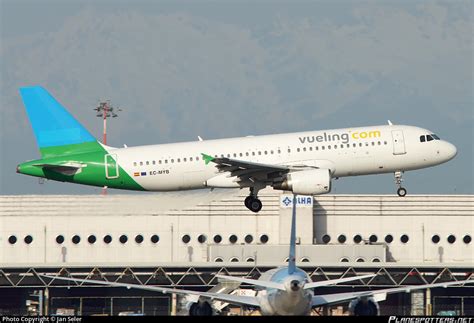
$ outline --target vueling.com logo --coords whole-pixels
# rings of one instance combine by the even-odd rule
[[[381,137],[381,132],[378,130],[374,130],[372,131],[359,131],[343,133],[339,134],[335,133],[333,134],[329,134],[325,132],[323,134],[310,136],[299,137],[299,139],[302,144],[307,143],[321,142],[336,141],[340,141],[343,143],[348,143],[351,136],[355,140],[371,138],[377,138]]]

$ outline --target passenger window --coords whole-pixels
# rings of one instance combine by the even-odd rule
[[[356,143],[353,143],[353,147],[356,147]]]
[[[162,160],[159,160],[159,164],[162,164]]]
[[[246,152],[246,156],[249,156],[249,154],[250,153]]]
[[[425,136],[423,135],[421,136],[420,137],[420,142],[425,142]]]
[[[309,151],[312,151],[313,150],[311,145],[309,148]]]
[[[381,143],[382,142],[378,141],[378,145],[381,145]]]
[[[261,155],[261,151],[258,151],[258,155]]]
[[[306,147],[304,147],[303,150],[304,151],[306,152]]]
[[[264,151],[264,154],[267,155],[267,151]]]
[[[325,150],[325,146],[321,146],[321,149],[324,150]]]
[[[387,145],[387,141],[384,141],[384,145]]]
[[[227,158],[230,158],[231,155],[229,154],[227,154]]]
[[[140,166],[143,166],[143,162],[140,162]]]
[[[238,155],[241,157],[244,155],[241,153]]]
[[[174,163],[174,159],[171,159],[171,163]]]
[[[255,152],[252,152],[252,156],[255,156]]]
[[[334,149],[337,149],[337,145],[334,145]]]
[[[156,163],[155,159],[154,161],[153,159],[152,164],[155,165]]]
[[[199,161],[199,157],[196,157],[196,161]]]
[[[149,161],[146,161],[146,165],[149,165]]]
[[[315,150],[319,150],[319,147],[317,146],[316,145]]]
[[[190,161],[193,161],[193,157],[190,157]]]
[[[291,149],[288,149],[288,153],[291,153]]]
[[[372,142],[372,146],[375,146],[375,142]]]
[[[180,163],[180,158],[179,159],[178,157],[177,162]],[[217,156],[216,155],[216,157],[217,157]]]
[[[169,163],[168,162],[168,160],[165,160],[165,164]]]
[[[363,145],[363,143],[359,143],[359,147],[362,147]]]
[[[300,148],[297,148],[297,152],[300,152]]]
[[[369,144],[370,143],[366,142],[366,146],[369,146]]]
[[[274,154],[274,151],[272,150],[271,149],[270,154]]]
[[[344,146],[345,145],[341,144],[341,148],[344,148]]]
[[[183,158],[183,162],[186,162],[188,160],[185,158]]]
[[[326,148],[331,149],[331,145],[327,145],[329,146]]]
[[[233,155],[234,158],[238,156],[237,155],[235,152]]]
[[[135,162],[132,164],[135,166],[137,166],[137,163]]]

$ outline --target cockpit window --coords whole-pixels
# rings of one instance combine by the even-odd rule
[[[440,139],[437,135],[433,134],[430,135],[436,140],[440,140]]]
[[[420,136],[420,142],[425,142],[426,138],[425,140],[425,135],[421,135],[423,136]]]
[[[425,136],[427,137],[427,141],[431,141],[435,139],[430,135]]]

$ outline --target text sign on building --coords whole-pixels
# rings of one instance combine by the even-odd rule
[[[299,207],[313,207],[313,197],[311,196],[297,195],[296,198],[296,206]],[[293,206],[293,196],[291,195],[281,195],[280,198],[280,207],[285,208],[292,208]]]

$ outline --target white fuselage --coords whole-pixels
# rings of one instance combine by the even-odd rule
[[[256,163],[279,165],[299,165],[331,169],[331,177],[338,177],[385,173],[412,170],[438,165],[451,159],[457,154],[455,146],[443,140],[433,140],[422,142],[419,136],[433,134],[428,130],[412,126],[392,125],[302,132],[295,133],[244,137],[124,148],[105,147],[124,170],[139,184],[146,190],[155,191],[167,191],[206,188],[209,179],[219,175],[217,168],[212,163],[206,164],[202,157],[202,153],[216,157],[223,157]],[[228,182],[216,187],[239,187],[238,183]]]
[[[263,289],[257,292],[257,299],[260,305],[260,308],[263,315],[308,315],[311,309],[311,304],[313,295],[313,291],[310,289],[303,289],[302,287],[307,283],[311,281],[307,273],[299,268],[292,274],[288,274],[288,267],[282,267],[270,270],[262,274],[259,280],[266,280],[284,284],[286,289],[287,290],[271,289]],[[295,290],[291,290],[291,282],[298,281],[300,287]]]

